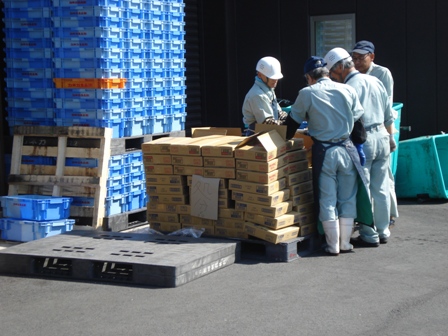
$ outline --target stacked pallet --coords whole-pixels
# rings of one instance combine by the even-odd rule
[[[204,234],[211,236],[242,238],[256,237],[273,243],[277,243],[315,232],[315,222],[313,214],[313,195],[310,170],[303,145],[303,139],[285,140],[274,130],[247,138],[236,135],[210,135],[195,137],[177,138],[162,138],[142,144],[143,158],[146,175],[146,183],[149,200],[147,204],[147,217],[151,228],[164,232],[170,232],[189,227],[204,230]],[[217,210],[209,211],[215,204]]]

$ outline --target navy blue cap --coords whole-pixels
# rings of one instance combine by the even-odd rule
[[[363,40],[358,42],[357,42],[352,51],[352,53],[365,54],[369,53],[373,53],[375,52],[375,48],[373,43],[369,41]]]
[[[323,58],[316,56],[312,56],[305,62],[304,69],[304,74],[306,74],[311,71],[317,68],[324,67],[326,66],[326,63]]]

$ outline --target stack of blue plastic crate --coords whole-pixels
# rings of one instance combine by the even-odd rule
[[[113,138],[121,138],[185,130],[186,113],[184,4],[182,0],[161,1],[151,0],[5,0],[5,26],[7,65],[7,108],[9,125],[44,125],[109,127],[113,129]],[[114,215],[146,206],[146,193],[143,163],[141,156],[126,154],[111,157],[106,206],[106,215]],[[73,166],[87,166],[96,164],[85,159],[80,163],[70,161],[65,164]],[[74,198],[74,204],[86,205],[90,200]]]
[[[4,0],[4,22],[6,65],[6,94],[8,121],[10,128],[17,125],[55,125],[54,116],[53,87],[52,44],[51,0]]]

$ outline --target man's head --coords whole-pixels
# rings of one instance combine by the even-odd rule
[[[375,55],[375,48],[373,43],[369,41],[363,40],[356,43],[352,51],[352,58],[354,62],[356,69],[362,73],[366,73],[370,67],[372,62],[374,61]]]
[[[276,58],[269,56],[260,59],[256,66],[257,75],[267,86],[271,88],[275,88],[279,79],[283,78],[281,71],[281,67],[280,63]]]
[[[314,84],[317,80],[318,79],[325,76],[326,78],[328,75],[328,70],[325,68],[326,64],[323,58],[316,56],[311,56],[305,63],[304,68],[304,72],[305,78],[307,82],[309,85]]]
[[[327,64],[326,66],[329,71],[331,78],[335,81],[343,83],[347,75],[352,71],[354,71],[354,65],[351,56],[345,49],[337,47],[332,49],[325,55],[324,59]]]

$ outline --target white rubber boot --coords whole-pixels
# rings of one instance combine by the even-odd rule
[[[353,233],[354,223],[354,219],[352,218],[339,218],[340,230],[340,251],[341,253],[345,253],[349,252],[353,250],[353,246],[354,245],[350,244],[350,239]]]
[[[332,255],[338,255],[340,251],[339,240],[339,223],[336,219],[331,221],[323,221],[322,223],[325,234],[326,241],[327,245],[325,248],[325,252],[326,252]]]

